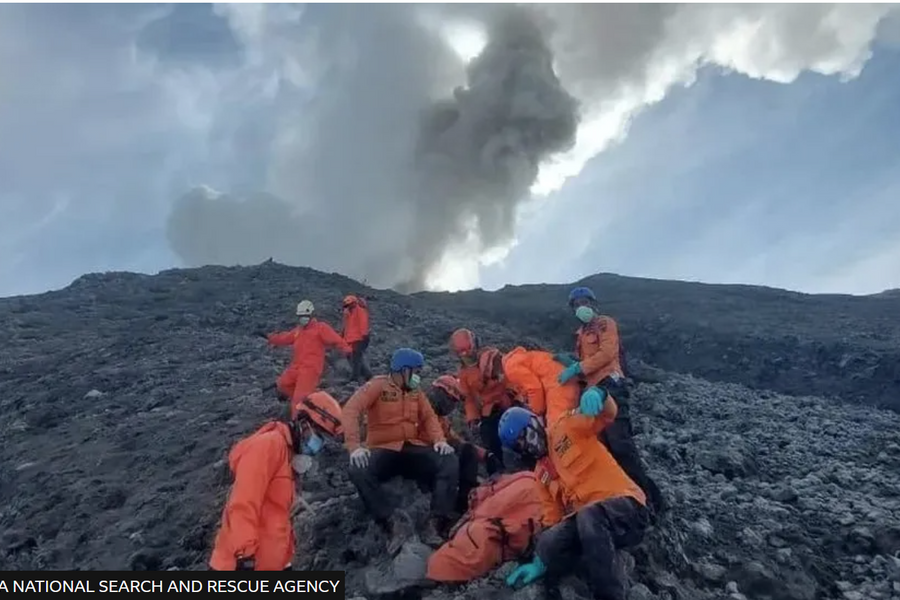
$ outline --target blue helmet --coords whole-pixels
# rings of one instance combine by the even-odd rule
[[[390,367],[391,372],[399,372],[405,369],[416,369],[424,367],[424,356],[419,352],[410,348],[398,348],[393,354],[391,358]]]
[[[503,446],[512,449],[516,444],[522,433],[530,423],[532,418],[536,416],[533,412],[521,407],[516,406],[508,409],[501,415],[498,425],[498,432],[500,440]]]
[[[574,301],[581,299],[588,299],[592,301],[596,301],[596,297],[591,289],[587,287],[576,287],[570,291],[568,298],[568,303],[571,307]]]

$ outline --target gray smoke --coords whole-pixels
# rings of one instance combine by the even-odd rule
[[[562,87],[553,69],[553,56],[533,15],[522,8],[504,7],[490,19],[487,29],[488,42],[482,53],[467,67],[467,86],[456,88],[453,97],[433,105],[422,119],[415,154],[416,205],[428,209],[421,212],[409,244],[410,255],[415,257],[413,277],[402,286],[409,289],[422,289],[430,270],[440,259],[445,248],[466,234],[466,219],[472,217],[477,239],[500,245],[513,239],[516,207],[536,180],[540,163],[553,154],[567,150],[574,145],[578,122],[578,103]]]
[[[289,145],[270,169],[270,193],[254,199],[212,194],[206,189],[192,190],[177,202],[168,222],[170,245],[187,264],[251,264],[270,257],[283,262],[340,271],[379,286],[418,291],[447,248],[472,233],[487,248],[508,243],[513,237],[516,205],[527,195],[544,158],[573,146],[578,125],[578,103],[563,88],[553,70],[553,58],[535,12],[527,8],[502,6],[470,10],[485,27],[488,42],[480,55],[465,68],[437,36],[407,6],[368,8],[365,16],[339,15],[353,27],[333,30],[335,55],[347,61],[330,79],[311,122],[294,110],[283,121],[301,123],[305,143]],[[463,77],[464,84],[453,89],[440,84]],[[286,125],[286,138],[297,126]]]
[[[260,88],[277,90],[274,100],[254,117],[268,125],[216,123],[224,130],[246,131],[247,145],[232,139],[229,151],[246,161],[265,165],[265,196],[222,196],[195,189],[176,202],[167,230],[172,247],[186,264],[250,264],[267,258],[342,273],[380,287],[420,290],[440,259],[464,240],[475,240],[468,253],[504,246],[513,238],[517,209],[528,196],[541,164],[571,147],[586,117],[611,116],[605,136],[625,135],[629,121],[644,107],[660,100],[672,85],[689,84],[700,65],[713,64],[753,76],[787,83],[804,70],[854,76],[866,61],[882,20],[894,10],[893,5],[684,5],[332,5],[317,16],[315,36],[298,33],[296,11],[277,5],[227,5],[223,8],[249,59],[229,85],[251,80],[244,91],[223,90],[231,105],[259,106]],[[467,68],[430,24],[460,20],[478,24],[486,31],[487,46]],[[579,157],[586,160],[610,140],[578,140]],[[305,104],[289,91],[315,81],[315,101]]]

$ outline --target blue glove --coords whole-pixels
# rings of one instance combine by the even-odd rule
[[[509,587],[517,588],[528,585],[532,583],[543,575],[546,571],[546,567],[539,557],[536,555],[531,563],[523,564],[515,568],[511,574],[507,577],[506,582]]]
[[[602,410],[606,397],[606,391],[593,386],[586,390],[581,396],[580,403],[580,412],[585,415],[592,416],[598,416]]]
[[[575,362],[570,365],[559,375],[558,380],[559,384],[564,384],[572,378],[582,373],[581,362]]]
[[[571,366],[576,360],[573,354],[569,353],[559,353],[553,355],[554,360],[559,363],[566,367]]]

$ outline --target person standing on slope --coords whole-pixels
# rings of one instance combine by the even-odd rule
[[[527,585],[544,576],[551,589],[578,564],[585,565],[584,573],[595,600],[627,600],[627,577],[617,557],[617,550],[632,547],[641,542],[649,522],[645,493],[624,471],[597,438],[597,433],[614,421],[617,408],[614,400],[601,389],[592,386],[581,395],[580,404],[583,408],[567,412],[545,428],[536,414],[522,407],[509,408],[502,416],[498,430],[504,446],[537,460],[535,475],[540,482],[544,504],[544,530],[538,536],[533,560],[514,569],[506,581],[511,588]]]
[[[489,475],[502,470],[504,466],[502,446],[497,435],[497,424],[504,409],[510,407],[512,403],[507,387],[500,381],[483,380],[479,363],[480,356],[486,351],[497,349],[490,347],[481,348],[475,334],[469,329],[461,328],[452,333],[449,344],[451,353],[459,359],[460,365],[457,374],[464,397],[465,418],[467,425],[472,433],[477,427],[481,439],[490,453],[498,458],[495,464],[490,465]]]
[[[352,348],[350,360],[352,370],[351,379],[362,384],[372,378],[372,373],[367,363],[365,355],[370,339],[368,306],[364,299],[353,295],[345,296],[342,303],[343,319],[343,325],[342,332],[344,341]]]
[[[342,420],[345,436],[345,445],[350,455],[349,478],[355,486],[366,509],[388,536],[388,554],[395,555],[406,539],[408,524],[399,519],[387,503],[380,484],[395,476],[414,480],[431,490],[431,515],[426,532],[420,537],[423,543],[434,546],[441,545],[450,525],[458,488],[459,466],[453,448],[448,444],[439,421],[426,396],[420,389],[420,372],[424,365],[424,355],[410,348],[400,348],[393,353],[390,364],[390,374],[375,376],[356,391],[344,406]],[[360,437],[360,418],[363,414],[367,419],[367,438],[363,446]]]
[[[235,480],[224,508],[209,564],[213,571],[265,571],[290,570],[295,551],[295,540],[291,517],[298,495],[295,484],[324,445],[323,435],[335,438],[342,434],[340,404],[327,393],[318,391],[303,399],[296,416],[287,422],[273,421],[265,424],[254,433],[235,444],[229,454],[229,465]]]
[[[586,287],[575,287],[569,294],[568,302],[576,317],[582,324],[576,332],[576,359],[563,354],[556,356],[566,367],[559,377],[561,384],[575,379],[585,386],[597,386],[613,397],[617,403],[618,408],[616,421],[604,430],[601,438],[617,461],[633,480],[637,482],[648,495],[654,515],[663,514],[666,506],[664,497],[657,485],[647,473],[634,441],[629,402],[630,394],[625,381],[622,365],[622,353],[617,324],[611,317],[601,314],[597,309],[596,297],[591,289]]]
[[[547,424],[551,424],[565,412],[578,407],[580,388],[576,382],[559,383],[559,376],[564,370],[552,353],[541,350],[527,350],[523,347],[517,347],[504,355],[495,349],[487,349],[481,354],[479,364],[482,379],[491,382],[497,381],[514,391],[527,407]]]
[[[291,330],[269,334],[259,333],[273,346],[293,346],[293,354],[291,363],[277,379],[276,384],[280,399],[290,401],[291,417],[295,416],[298,404],[318,387],[324,369],[326,347],[336,347],[346,356],[351,354],[352,349],[330,325],[314,318],[314,304],[308,300],[303,300],[297,305],[296,312],[300,324]]]
[[[464,396],[460,388],[458,379],[451,375],[441,375],[433,381],[427,394],[433,408],[438,417],[445,437],[453,448],[459,458],[459,481],[456,508],[456,513],[465,513],[468,507],[469,492],[478,486],[478,464],[484,463],[488,470],[494,472],[499,470],[497,457],[481,447],[466,441],[453,429],[450,416],[454,412],[455,406],[463,402]]]

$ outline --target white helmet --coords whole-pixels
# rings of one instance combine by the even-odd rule
[[[308,300],[303,300],[297,305],[296,312],[296,316],[312,316],[314,310],[314,306],[312,302]]]

